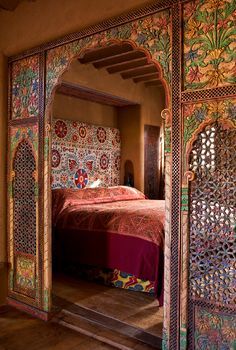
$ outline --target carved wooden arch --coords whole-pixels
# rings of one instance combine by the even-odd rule
[[[165,102],[166,108],[170,108],[171,90],[171,85],[164,77],[163,70],[159,60],[154,59],[151,54],[149,50],[140,46],[134,41],[130,40],[114,39],[109,39],[101,44],[103,45],[97,45],[99,46],[94,45],[90,46],[88,43],[88,46],[81,49],[80,52],[70,58],[67,63],[65,67],[59,73],[56,80],[53,85],[50,95],[47,95],[46,106],[46,115],[50,111],[54,98],[56,90],[61,83],[63,78],[63,74],[67,72],[70,68],[71,64],[75,61],[81,58],[88,52],[99,47],[99,48],[106,47],[112,44],[116,44],[120,45],[129,44],[131,45],[133,49],[143,52],[146,55],[148,63],[153,63],[157,68],[157,70],[160,74],[159,79],[162,84],[164,88],[165,94]]]
[[[45,116],[45,107],[49,107],[48,98],[51,93],[51,89],[64,66],[92,41],[98,46],[108,40],[133,40],[140,47],[148,48],[145,31],[150,31],[153,26],[152,17],[164,12],[169,13],[171,18],[170,31],[172,49],[169,53],[171,62],[171,112],[173,116],[170,133],[171,139],[171,157],[168,166],[171,171],[171,211],[168,215],[171,228],[171,239],[168,247],[169,261],[165,268],[166,273],[165,278],[165,317],[163,339],[163,349],[194,349],[194,345],[187,342],[187,332],[189,321],[187,315],[188,296],[187,292],[188,282],[188,230],[189,208],[188,185],[182,169],[186,169],[185,138],[185,127],[184,122],[187,117],[184,106],[205,102],[209,107],[212,101],[230,99],[235,106],[236,86],[233,74],[234,69],[233,54],[235,34],[229,28],[233,28],[235,7],[232,1],[217,1],[217,7],[212,5],[212,0],[157,0],[152,4],[123,15],[97,24],[27,51],[9,59],[9,153],[8,186],[9,190],[8,203],[9,213],[8,217],[9,253],[10,270],[9,275],[9,302],[46,320],[51,304],[50,295],[51,281],[50,202],[50,117],[48,109]],[[12,245],[12,171],[11,162],[16,140],[23,137],[23,130],[28,124],[35,135],[39,147],[36,151],[38,165],[39,213],[41,219],[38,223],[38,254],[35,258],[39,261],[35,274],[37,278],[37,298],[28,298],[20,293],[16,294],[12,287],[15,272],[14,261],[15,254]],[[213,47],[199,55],[192,48],[192,40],[199,46],[204,41],[206,32],[211,33],[217,25],[228,32],[230,38],[223,43],[220,52]],[[221,334],[226,324],[235,322],[228,309],[222,309],[226,316],[218,318],[222,325],[216,333],[216,339]],[[201,334],[206,338],[207,346],[211,346],[213,337],[209,338],[207,328],[210,324],[197,319],[192,329],[202,326],[206,330]],[[202,13],[210,13],[214,22],[211,29],[207,28]],[[221,70],[212,66],[212,57],[220,61]],[[140,24],[142,35],[137,41],[137,28],[132,23]],[[190,139],[200,123],[198,119],[189,133]],[[63,59],[51,64],[49,55]],[[33,109],[29,110],[26,101],[30,101],[34,97]],[[213,79],[215,72],[220,79]],[[22,77],[29,77],[26,84]],[[217,312],[211,309],[213,315],[218,316]],[[129,36],[133,29],[133,37]],[[200,79],[204,80],[203,86]],[[228,333],[229,338],[233,336]],[[227,344],[233,343],[229,340]]]
[[[92,42],[84,44],[75,54],[72,44],[66,45],[50,50],[46,59],[46,90],[45,113],[45,118],[46,124],[45,131],[45,135],[48,139],[47,144],[51,145],[51,113],[50,113],[55,93],[63,78],[63,74],[70,69],[71,62],[83,57],[85,53],[99,47],[105,47],[113,43],[121,45],[128,42],[133,48],[144,52],[148,59],[148,62],[154,63],[160,73],[160,78],[165,90],[166,108],[164,113],[166,117],[167,126],[169,136],[171,133],[171,114],[170,110],[171,106],[171,85],[169,80],[165,77],[163,69],[158,59],[154,58],[149,50],[137,44],[134,40],[128,39],[118,39],[114,38],[104,39],[100,43],[99,41],[103,34],[103,32],[92,36]],[[164,323],[163,328],[164,338],[164,342],[168,342],[169,335],[170,301],[170,285],[167,281],[170,281],[170,256],[171,236],[169,221],[165,226],[165,236],[167,244],[165,248],[165,252],[168,257],[165,261],[165,270],[166,282],[164,291]],[[165,179],[167,191],[166,209],[168,213],[168,218],[170,215],[171,207],[171,139],[169,139],[168,151],[166,151],[166,160],[167,164],[166,179]],[[49,85],[50,59],[55,54],[54,59],[58,61],[62,57],[66,57],[66,63],[65,63],[58,67],[57,72],[53,79],[53,83]],[[49,213],[51,205],[50,198],[50,185],[47,180],[44,186],[46,192],[45,196],[47,202],[45,204]],[[50,173],[51,164],[50,149],[45,164],[46,173]],[[48,236],[50,236],[50,218],[49,216],[47,225],[48,229]],[[50,289],[51,281],[49,280],[48,288]],[[169,61],[171,58],[169,55]]]
[[[55,88],[59,83],[59,79],[72,60],[82,55],[85,49],[92,49],[91,42],[97,47],[109,42],[132,42],[135,48],[145,51],[151,60],[159,67],[158,48],[151,48],[163,35],[157,33],[158,25],[162,33],[170,35],[166,47],[167,51],[163,61],[168,63],[168,67],[162,70],[162,81],[168,97],[166,104],[169,116],[173,113],[175,117],[168,126],[169,141],[167,146],[169,179],[168,190],[169,212],[167,212],[168,220],[166,227],[165,268],[165,289],[164,312],[163,349],[177,349],[179,345],[179,255],[179,204],[180,190],[179,186],[180,174],[180,94],[181,88],[180,55],[180,37],[181,17],[179,0],[158,0],[158,2],[129,14],[104,22],[81,31],[28,51],[20,55],[9,58],[9,143],[14,143],[20,129],[20,140],[23,136],[23,129],[29,124],[38,143],[37,151],[39,204],[38,239],[38,250],[35,259],[39,262],[35,271],[35,277],[37,281],[37,292],[35,298],[27,298],[20,294],[16,294],[13,289],[9,287],[9,303],[47,320],[51,309],[51,214],[50,162],[51,124],[50,108]],[[29,102],[34,99],[34,109],[29,111],[29,106],[24,104],[26,95]],[[10,243],[10,263],[14,258],[14,251]],[[168,22],[158,20],[163,16],[168,18]],[[27,84],[20,77],[28,77]],[[10,274],[10,281],[13,275],[16,271],[12,270]],[[11,186],[12,179],[9,175],[9,185]],[[11,226],[8,235],[11,239]],[[175,165],[172,169],[172,157]],[[170,233],[170,224],[172,224],[172,232]],[[11,216],[9,216],[9,225],[10,227]],[[148,36],[153,31],[153,37]],[[11,206],[12,198],[8,200]],[[138,31],[143,35],[137,36]],[[173,57],[173,72],[172,69],[172,55]],[[173,144],[171,139],[173,135]]]
[[[215,123],[216,121],[221,125],[223,129],[232,129],[236,128],[236,126],[234,122],[229,118],[221,118],[214,120],[215,119],[210,119],[206,120],[202,123],[199,126],[195,131],[192,136],[190,140],[187,144],[186,147],[185,160],[185,164],[188,166],[189,164],[189,160],[190,156],[194,143],[197,139],[199,135],[206,127],[211,125]],[[189,181],[191,181],[193,180],[192,176],[190,176],[188,168],[185,169],[185,174]]]

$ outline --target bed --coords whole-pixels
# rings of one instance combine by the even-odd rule
[[[104,188],[66,189],[56,189],[52,191],[52,218],[54,230],[56,253],[64,264],[70,263],[103,267],[123,271],[142,280],[153,281],[155,294],[159,301],[159,306],[163,303],[163,256],[164,236],[165,202],[161,200],[148,200],[143,193],[133,188],[122,186]]]

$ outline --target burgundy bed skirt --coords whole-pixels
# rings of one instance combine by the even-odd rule
[[[54,238],[55,239],[54,246],[57,258],[64,266],[69,263],[76,264],[97,266],[102,268],[117,269],[133,275],[143,280],[148,280],[154,282],[155,294],[161,307],[163,304],[163,249],[151,242],[132,236],[127,236],[109,232],[95,231],[91,232],[84,230],[63,230],[57,228]]]

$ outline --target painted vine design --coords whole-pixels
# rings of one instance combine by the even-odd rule
[[[202,349],[209,350],[214,350],[218,349],[227,350],[232,350],[236,348],[236,321],[234,316],[230,316],[222,315],[216,313],[212,313],[205,309],[200,308],[196,308],[195,313],[195,326],[196,326],[194,338],[195,338],[195,349],[198,350]]]
[[[184,107],[184,136],[183,140],[184,146],[184,154],[186,151],[187,145],[190,140],[197,130],[203,123],[206,124],[219,120],[224,121],[230,121],[236,128],[236,99],[224,99],[226,100],[199,102],[201,103],[186,104]]]
[[[12,155],[17,146],[21,140],[25,139],[29,139],[33,145],[35,154],[34,152],[35,157],[36,157],[38,149],[38,127],[39,126],[35,125],[34,126],[14,128],[11,129],[11,153],[10,155],[12,160]]]
[[[26,58],[19,61],[14,62],[12,68],[12,90],[11,113],[11,118],[14,119],[34,117],[37,117],[39,112],[39,56],[35,55]]]
[[[31,125],[33,126],[21,127],[12,127],[10,131],[11,142],[10,145],[10,163],[12,167],[12,162],[14,157],[14,153],[19,143],[24,139],[28,139],[33,146],[33,148],[34,156],[37,163],[38,155],[38,126],[36,125]],[[9,186],[9,194],[11,198],[12,196],[12,183],[10,183]]]
[[[196,89],[211,88],[236,83],[236,0],[196,0],[188,3],[184,6],[184,60],[185,64],[184,71],[184,85],[185,89]]]
[[[147,49],[153,59],[157,61],[161,65],[163,77],[169,87],[171,80],[171,42],[170,11],[166,10],[148,17],[129,23],[111,29],[73,42],[56,48],[49,51],[47,55],[46,93],[47,101],[49,100],[53,89],[58,80],[58,78],[68,66],[69,62],[78,55],[82,49],[90,49],[112,44],[112,41],[132,41],[140,48]]]

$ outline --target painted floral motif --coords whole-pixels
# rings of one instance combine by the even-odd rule
[[[55,131],[56,135],[60,138],[64,138],[66,136],[67,132],[67,127],[65,123],[63,121],[59,120],[58,120],[55,125]]]
[[[164,10],[166,11],[159,12],[143,19],[137,20],[108,30],[73,42],[53,49],[47,52],[46,94],[48,103],[49,101],[53,90],[60,76],[66,69],[71,61],[79,55],[83,51],[87,49],[109,45],[114,41],[129,40],[137,45],[138,48],[147,49],[153,60],[157,61],[160,65],[163,77],[169,87],[171,80],[171,70],[170,66],[171,58],[171,44],[170,35],[171,31],[170,26],[170,14],[169,10]]]
[[[195,310],[195,350],[214,350],[218,349],[227,350],[232,350],[236,348],[236,320],[235,316],[232,316],[214,313],[202,308],[197,307]]]
[[[14,62],[12,66],[12,94],[11,111],[11,115],[12,119],[26,118],[33,117],[37,117],[39,112],[39,56],[31,56],[18,61]]]
[[[21,140],[26,139],[30,141],[33,146],[35,159],[39,158],[38,157],[37,155],[38,147],[38,125],[37,124],[23,127],[12,127],[10,130],[11,143],[10,153],[10,157],[12,160],[15,149]]]
[[[75,177],[75,182],[76,186],[80,189],[85,188],[88,183],[88,176],[85,170],[84,169],[80,169],[76,172]]]
[[[77,142],[79,139],[78,135],[75,133],[72,135],[72,142]]]
[[[97,136],[98,140],[100,143],[104,143],[106,140],[106,130],[105,132],[104,128],[100,127],[97,129]]]
[[[120,168],[120,166],[121,158],[119,154],[115,159],[115,166],[118,171]]]
[[[117,132],[116,133],[115,139],[117,143],[120,143],[120,134],[121,133]]]
[[[109,159],[106,154],[103,154],[100,159],[100,165],[102,170],[106,170],[109,164]]]
[[[59,166],[60,162],[60,154],[57,150],[53,149],[52,152],[52,166],[53,168],[57,168]]]
[[[19,255],[21,256],[17,256],[16,263],[16,288],[20,288],[22,290],[29,291],[34,291],[35,287],[35,264],[34,259],[23,256]]]
[[[119,184],[120,172],[120,141],[118,144],[116,139],[120,139],[120,134],[118,129],[105,127],[101,127],[84,123],[58,119],[54,119],[52,127],[52,188],[74,188],[83,186],[92,185],[98,178],[101,186],[111,186]],[[78,176],[78,171],[82,169],[86,172],[88,181],[87,182]]]
[[[225,122],[226,125],[228,121],[229,122],[236,126],[236,99],[226,99],[222,100],[215,100],[197,103],[187,104],[184,107],[184,112],[183,110],[184,118],[184,152],[185,152],[187,144],[197,130],[204,124],[204,125],[212,121],[220,120]]]
[[[87,134],[86,129],[84,126],[80,126],[79,129],[79,133],[80,137],[85,138]]]
[[[185,89],[196,89],[211,88],[236,83],[236,30],[235,26],[236,16],[236,0],[195,0],[184,5],[184,60],[185,64],[184,75],[184,81]]]

